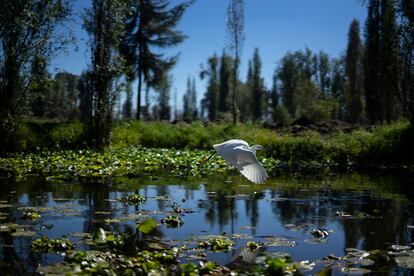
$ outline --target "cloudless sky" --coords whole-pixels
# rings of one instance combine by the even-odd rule
[[[338,57],[346,49],[348,28],[353,18],[359,19],[361,26],[361,35],[363,35],[364,22],[366,17],[366,9],[361,0],[245,0],[245,39],[242,54],[240,73],[242,79],[246,78],[248,60],[252,58],[254,48],[258,47],[262,62],[262,75],[265,79],[266,86],[270,87],[272,83],[272,76],[277,63],[286,52],[301,49],[308,47],[314,52],[324,51],[332,57]],[[178,107],[181,108],[182,96],[186,88],[186,81],[189,76],[196,77],[198,102],[201,99],[206,89],[206,82],[199,79],[200,64],[206,64],[207,58],[216,53],[220,55],[226,44],[226,15],[228,0],[196,0],[193,5],[188,8],[177,28],[189,37],[184,42],[177,46],[164,51],[170,55],[180,53],[179,61],[172,71],[173,79],[173,88],[171,92],[171,104],[173,105],[174,91],[177,91]],[[82,21],[79,15],[85,7],[90,7],[90,0],[77,0],[74,6],[77,17],[73,27],[78,40],[76,52],[72,47],[67,55],[61,55],[52,62],[51,67],[53,72],[63,70],[80,75],[90,61],[86,44],[88,38],[81,26]],[[171,0],[172,5],[183,2],[182,0]]]

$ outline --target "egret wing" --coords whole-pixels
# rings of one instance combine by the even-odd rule
[[[243,146],[238,146],[232,149],[231,154],[227,154],[221,155],[224,159],[235,167],[241,171],[239,172],[249,180],[257,184],[265,182],[267,180],[268,176],[265,170],[262,165],[258,160],[254,152],[248,148],[242,145]]]
[[[256,162],[258,163],[252,163],[243,167],[240,171],[246,178],[255,183],[258,184],[264,183],[267,180],[268,176],[265,170],[260,162]]]
[[[217,153],[219,155],[228,163],[233,166],[234,166],[239,169],[240,169],[238,165],[239,161],[238,162],[238,157],[240,154],[239,148],[240,149],[244,148],[249,149],[248,145],[245,141],[241,140],[233,139],[222,143],[213,145],[213,146]]]

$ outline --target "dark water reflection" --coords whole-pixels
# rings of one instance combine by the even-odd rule
[[[303,179],[283,177],[270,181],[265,185],[251,185],[239,176],[218,176],[206,179],[195,178],[185,179],[174,177],[147,177],[131,179],[119,179],[109,182],[86,181],[82,184],[67,182],[54,183],[35,176],[28,176],[23,179],[5,178],[0,179],[0,225],[11,222],[24,225],[37,233],[34,237],[15,237],[9,232],[0,231],[0,272],[25,275],[34,273],[39,264],[44,265],[60,261],[62,257],[56,254],[40,254],[30,250],[31,241],[41,236],[60,237],[65,235],[75,241],[80,239],[70,235],[77,232],[92,232],[99,227],[116,232],[134,232],[136,220],[109,223],[103,220],[122,218],[136,214],[138,210],[159,211],[151,216],[160,221],[166,214],[161,212],[171,211],[174,200],[182,208],[190,208],[195,212],[184,215],[184,227],[173,229],[160,226],[160,236],[166,241],[181,241],[209,234],[246,234],[251,236],[249,240],[263,241],[264,237],[283,237],[295,242],[296,246],[268,247],[269,252],[286,252],[291,254],[294,260],[318,260],[330,254],[345,256],[345,249],[352,247],[366,250],[385,249],[392,244],[408,245],[413,242],[413,229],[407,226],[414,225],[413,201],[414,197],[413,180],[409,177],[390,175],[368,175],[349,174],[311,179]],[[137,193],[149,197],[145,203],[137,208],[128,206],[114,200],[131,193]],[[309,231],[315,228],[332,229],[326,243],[306,242],[313,239]],[[22,215],[26,206],[47,208],[40,209],[41,219],[34,222],[23,220]],[[230,261],[234,252],[213,253],[209,258],[224,265]],[[360,213],[369,215],[369,218],[344,217],[338,216],[337,211],[354,215]],[[402,272],[397,267],[388,266],[387,273]],[[247,240],[237,240],[236,248],[244,245]],[[169,196],[169,200],[160,200],[160,196]],[[77,249],[89,248],[80,244]]]

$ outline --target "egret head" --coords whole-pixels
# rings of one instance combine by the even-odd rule
[[[260,145],[254,145],[249,148],[255,152],[258,150],[263,150],[264,148]]]

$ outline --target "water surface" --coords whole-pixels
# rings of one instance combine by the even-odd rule
[[[228,237],[238,237],[234,248],[231,252],[209,253],[207,258],[224,266],[231,263],[235,254],[249,241],[266,242],[277,241],[274,245],[266,248],[267,254],[290,254],[294,261],[318,261],[329,255],[344,256],[348,247],[370,251],[376,249],[387,250],[392,244],[409,245],[413,242],[414,222],[413,202],[414,196],[413,181],[409,176],[399,175],[373,174],[369,175],[350,174],[315,177],[280,176],[262,185],[251,184],[240,176],[231,174],[204,178],[192,178],[160,175],[135,178],[120,178],[109,181],[85,180],[80,183],[69,181],[52,181],[36,176],[27,176],[22,179],[0,178],[0,224],[15,223],[22,225],[24,229],[34,231],[36,235],[27,237],[14,236],[12,232],[0,231],[0,269],[4,272],[25,275],[34,273],[39,265],[44,266],[64,260],[60,254],[41,254],[30,249],[31,242],[40,236],[57,237],[67,236],[76,243],[76,249],[89,249],[88,245],[82,243],[76,233],[90,233],[99,228],[120,233],[135,231],[135,224],[147,215],[159,221],[172,212],[174,206],[193,211],[183,214],[184,224],[181,228],[170,228],[160,225],[158,236],[167,244],[195,246],[198,240],[209,235],[224,235]],[[410,273],[409,269],[398,267],[392,259],[387,265],[370,265],[367,269],[389,273]],[[141,206],[129,206],[116,200],[134,192],[149,198]],[[38,210],[42,216],[40,220],[28,221],[21,218],[26,210]],[[311,232],[316,229],[324,229],[330,234],[324,238],[315,238]],[[190,253],[179,258],[182,263],[191,259]]]

